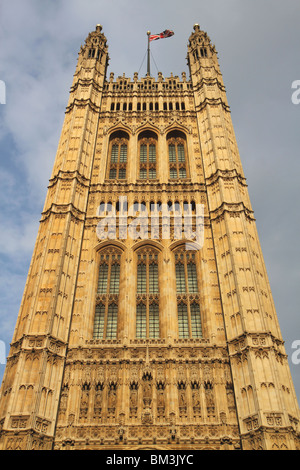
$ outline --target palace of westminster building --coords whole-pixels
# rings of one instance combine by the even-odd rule
[[[299,409],[269,284],[235,136],[216,50],[207,34],[196,23],[188,43],[189,76],[152,77],[149,73],[140,79],[136,72],[132,78],[107,76],[108,46],[100,24],[87,38],[80,50],[62,130],[19,314],[11,344],[0,394],[0,450],[141,450],[145,449],[178,450],[268,450],[299,449]],[[201,237],[195,241],[197,221],[201,221]],[[184,231],[183,219],[190,226]]]

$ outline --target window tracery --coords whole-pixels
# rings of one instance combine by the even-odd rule
[[[196,257],[195,253],[180,248],[175,254],[176,287],[178,322],[178,328],[179,338],[202,338],[202,329],[200,307],[200,300],[198,286],[196,262]]]
[[[122,180],[126,180],[127,161],[128,147],[128,138],[127,133],[121,132],[115,134],[115,136],[111,139],[109,147],[110,162],[109,167],[109,174],[108,176],[110,180],[115,180],[117,179]]]
[[[157,179],[157,169],[156,165],[157,151],[157,139],[155,134],[151,132],[146,132],[140,135],[139,142],[139,179]]]
[[[168,138],[168,147],[169,163],[170,179],[186,179],[188,175],[187,174],[186,153],[187,155],[186,146],[186,142],[184,137],[182,133],[172,132]]]
[[[136,304],[136,338],[151,338],[155,339],[160,337],[159,312],[159,291],[158,268],[158,253],[153,248],[144,248],[138,251],[137,270],[137,281]]]
[[[100,260],[98,281],[96,303],[94,322],[94,339],[113,339],[117,338],[118,314],[119,289],[120,279],[120,253],[114,248],[100,254]]]

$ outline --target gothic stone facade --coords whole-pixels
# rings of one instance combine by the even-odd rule
[[[97,25],[81,48],[59,144],[23,298],[10,350],[0,396],[0,449],[249,449],[297,449],[299,445],[299,410],[275,310],[235,137],[216,51],[207,34],[196,25],[189,39],[188,60],[190,75],[152,78],[148,73],[144,78],[107,77],[108,49],[101,25]],[[202,249],[187,250],[187,238],[177,236],[175,223],[187,204],[190,208],[191,221],[195,222],[195,207],[204,206],[204,239]],[[136,217],[155,204],[159,215],[154,221],[154,237],[148,226],[139,237]],[[117,216],[116,226],[107,224],[107,239],[99,237],[97,229],[102,219],[101,204]],[[164,236],[164,221],[159,208],[168,207],[171,220],[169,237]],[[130,224],[137,229],[135,235],[124,233]],[[141,211],[130,212],[132,207]]]

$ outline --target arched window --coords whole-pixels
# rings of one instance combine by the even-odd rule
[[[191,251],[187,251],[181,248],[175,254],[176,283],[177,299],[178,323],[179,338],[202,338],[202,329],[200,307],[196,262],[196,255]]]
[[[156,166],[157,140],[157,137],[155,133],[148,131],[146,131],[139,135],[139,152],[140,164],[139,169],[140,167],[139,178],[142,179],[156,179],[157,175]]]
[[[94,339],[112,339],[117,338],[118,314],[119,289],[120,275],[120,252],[113,248],[112,248],[100,254],[100,260],[98,281],[96,303],[94,323]]]
[[[129,136],[124,132],[120,131],[115,133],[111,136],[109,148],[110,159],[109,172],[108,178],[112,180],[118,179],[122,180],[126,179],[127,157],[128,147],[128,142]]]
[[[159,312],[159,291],[158,268],[158,255],[157,251],[148,247],[139,250],[137,254],[137,281],[136,304],[136,338],[160,338]]]
[[[169,165],[170,171],[170,179],[183,179],[187,178],[186,145],[186,141],[185,137],[183,133],[174,131],[169,134],[167,138],[168,142]]]

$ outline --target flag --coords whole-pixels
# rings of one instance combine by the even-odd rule
[[[170,37],[174,35],[174,32],[170,30],[166,30],[159,34],[150,35],[149,39],[150,41],[157,40],[162,38],[166,38]]]

